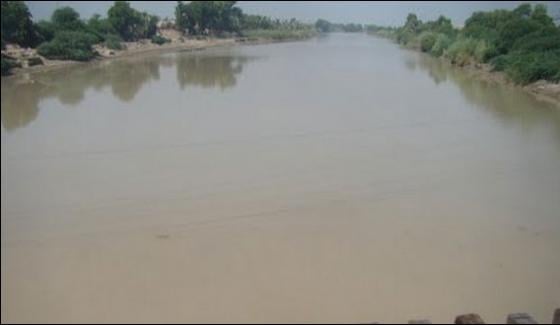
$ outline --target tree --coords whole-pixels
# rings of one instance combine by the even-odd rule
[[[138,37],[137,32],[137,28],[142,24],[141,19],[137,13],[130,5],[127,1],[116,1],[114,5],[108,10],[108,18],[110,23],[115,29],[120,36],[125,40],[129,41],[134,40]]]
[[[420,28],[421,23],[415,14],[411,13],[409,14],[408,14],[404,28],[406,30],[414,33],[418,32],[419,26]]]
[[[531,5],[526,3],[520,5],[515,9],[513,11],[515,14],[525,18],[530,16],[532,11]]]
[[[105,39],[108,35],[117,34],[116,30],[113,27],[107,18],[101,18],[100,14],[95,14],[87,21],[87,29],[91,32],[95,34],[100,38]]]
[[[85,24],[81,21],[78,13],[73,8],[69,7],[63,7],[55,10],[52,15],[51,21],[55,26],[57,30],[62,30],[79,31],[84,30]]]
[[[537,4],[534,9],[531,15],[531,19],[537,21],[542,25],[547,26],[547,27],[554,26],[554,23],[553,18],[548,15],[546,6],[542,4]]]
[[[315,24],[315,28],[320,32],[324,33],[331,32],[333,28],[332,24],[328,21],[324,19],[318,19]]]
[[[38,41],[37,35],[33,27],[32,16],[26,5],[23,1],[1,1],[1,33],[3,41],[16,43],[22,46],[35,46]]]
[[[114,5],[108,10],[108,22],[119,35],[126,41],[133,41],[142,38],[150,38],[157,33],[157,24],[159,20],[157,16],[149,14],[145,12],[140,12],[132,8],[127,1],[116,1]]]
[[[189,4],[179,0],[175,12],[177,26],[182,30],[192,34],[219,34],[225,32],[239,32],[241,25],[243,14],[240,8],[235,7],[236,1],[191,1]]]

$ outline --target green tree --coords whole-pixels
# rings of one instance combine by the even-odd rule
[[[55,26],[57,30],[81,31],[85,29],[85,24],[80,19],[80,15],[73,8],[69,7],[63,7],[55,10],[52,15],[51,21]]]
[[[326,33],[331,32],[333,29],[333,24],[328,21],[324,19],[318,19],[315,23],[315,27],[319,32]]]
[[[128,41],[137,39],[138,35],[137,30],[142,24],[141,17],[137,13],[137,11],[133,9],[127,1],[116,1],[112,7],[108,11],[108,19],[110,23],[117,32],[123,39]]]
[[[224,32],[239,32],[242,24],[243,16],[241,9],[235,7],[236,1],[191,1],[189,4],[179,0],[175,10],[176,20],[177,26],[183,31],[187,32],[194,35],[201,34],[220,34]]]
[[[15,43],[24,46],[33,46],[37,45],[38,39],[32,20],[32,16],[26,5],[23,1],[1,1],[1,36],[3,41]]]
[[[102,18],[99,14],[95,14],[87,21],[87,28],[90,32],[95,34],[104,40],[106,40],[107,36],[117,34],[117,32],[107,18]]]

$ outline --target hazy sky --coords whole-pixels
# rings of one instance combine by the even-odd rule
[[[397,2],[321,1],[265,1],[259,2],[239,1],[238,5],[247,13],[261,14],[278,18],[296,18],[310,23],[320,17],[335,22],[352,22],[368,24],[389,25],[401,25],[409,12],[415,12],[423,20],[434,19],[442,14],[451,18],[456,25],[461,25],[474,11],[491,10],[500,8],[511,9],[522,3],[543,3],[547,5],[552,16],[560,16],[560,2],[550,1],[514,1],[492,2],[479,1],[439,2],[432,1],[418,2],[411,2],[401,1]],[[104,15],[113,2],[95,1],[26,1],[35,20],[49,18],[55,8],[68,5],[74,7],[85,19],[96,13]],[[164,17],[174,15],[174,9],[177,1],[131,1],[133,7]]]

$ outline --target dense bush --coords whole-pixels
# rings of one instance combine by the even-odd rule
[[[395,39],[404,46],[418,48],[425,52],[429,52],[435,56],[447,56],[454,64],[463,65],[473,63],[488,63],[497,71],[505,71],[512,80],[518,83],[527,83],[542,79],[553,81],[558,81],[560,65],[560,28],[554,24],[544,5],[538,4],[533,7],[529,4],[523,4],[512,10],[496,10],[488,12],[475,12],[465,22],[464,28],[460,31],[453,28],[449,19],[442,17],[435,21],[422,22],[413,14],[409,14],[405,23],[402,27],[395,29],[376,26],[367,29],[368,31]]]
[[[475,53],[477,50],[478,45],[478,41],[473,38],[460,38],[450,45],[446,53],[447,57],[451,60],[452,63],[462,66],[472,62],[475,57]]]
[[[420,42],[420,47],[423,52],[431,52],[432,49],[436,41],[436,34],[432,32],[425,32],[419,35]]]
[[[489,62],[492,67],[494,71],[503,71],[508,67],[509,63],[509,56],[507,55],[500,55],[491,59]]]
[[[430,53],[437,57],[442,56],[452,43],[453,41],[450,37],[444,34],[438,34],[436,38],[436,40],[430,51]]]
[[[64,31],[57,33],[51,42],[46,42],[39,46],[37,50],[39,54],[49,59],[66,60],[86,61],[95,57],[95,53],[92,47],[97,41],[94,35],[82,32]]]
[[[166,38],[159,35],[155,35],[151,37],[151,42],[155,44],[161,45],[165,43],[170,42],[170,40]]]
[[[11,69],[18,66],[17,62],[13,59],[7,56],[3,55],[1,57],[1,74],[2,76],[11,74],[10,73]]]
[[[512,80],[518,83],[524,84],[536,81],[541,79],[555,81],[559,81],[558,77],[560,73],[560,50],[553,50],[555,51],[535,52],[515,52],[508,55],[508,62],[506,66],[505,71]]]
[[[121,50],[125,48],[122,43],[122,39],[117,35],[111,34],[109,34],[105,36],[104,46],[105,45],[108,49],[115,50]]]

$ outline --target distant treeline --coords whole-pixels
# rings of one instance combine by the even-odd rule
[[[333,23],[323,19],[318,19],[315,24],[315,28],[320,32],[324,33],[335,32],[363,32],[364,28],[362,24],[349,23],[345,24],[339,23]]]
[[[105,18],[97,14],[87,20],[81,19],[79,13],[69,6],[56,9],[49,20],[34,22],[25,1],[1,1],[1,26],[2,50],[8,43],[36,49],[39,54],[49,59],[88,61],[97,55],[92,45],[103,43],[110,49],[123,49],[123,41],[133,41],[150,38],[153,43],[161,44],[170,41],[158,34],[159,17],[133,9],[128,1],[116,1],[109,9]],[[263,16],[244,14],[234,1],[194,1],[188,2],[178,1],[175,11],[175,23],[173,27],[187,35],[196,36],[204,35],[213,36],[249,36],[279,39],[308,37],[314,33],[313,25],[302,23],[294,19],[288,20],[271,19]],[[2,54],[2,75],[6,74],[14,66],[15,62]]]
[[[533,7],[529,4],[523,4],[512,10],[496,10],[488,12],[476,12],[466,20],[463,28],[458,29],[453,26],[450,19],[443,16],[434,21],[421,22],[415,14],[409,14],[404,25],[400,27],[385,27],[370,25],[366,27],[368,32],[391,38],[405,46],[418,49],[438,57],[442,56],[450,59],[453,64],[464,65],[472,63],[489,63],[495,71],[503,71],[516,83],[525,84],[542,79],[555,82],[560,81],[560,27],[555,24],[553,18],[548,15],[546,6],[538,4]]]

